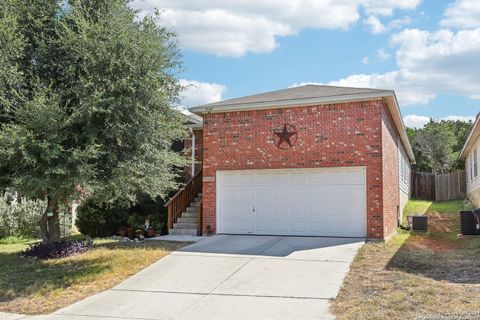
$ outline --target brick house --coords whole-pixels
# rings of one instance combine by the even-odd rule
[[[191,195],[179,204],[178,198],[170,203],[169,224],[172,233],[189,234],[188,230],[201,233],[359,237],[366,238],[384,239],[394,234],[398,220],[407,201],[410,189],[410,165],[414,160],[394,91],[386,90],[307,85],[193,107],[189,110],[203,118],[203,125],[197,127],[191,138],[196,140],[195,159],[201,159],[202,169],[191,181],[193,185],[186,188]]]

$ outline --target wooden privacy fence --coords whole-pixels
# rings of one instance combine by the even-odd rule
[[[451,173],[438,175],[432,173],[418,172],[412,172],[412,198],[419,199],[440,201],[464,198],[466,195],[466,174],[464,170]]]

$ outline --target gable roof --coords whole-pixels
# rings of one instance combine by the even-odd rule
[[[321,85],[306,85],[241,97],[193,107],[189,109],[192,113],[199,114],[259,109],[278,108],[293,106],[300,106],[347,102],[354,101],[362,101],[377,99],[383,99],[390,113],[405,150],[411,162],[415,163],[413,151],[408,138],[395,94],[393,90],[364,88],[344,87]]]
[[[286,105],[304,105],[309,103],[348,101],[364,99],[378,98],[382,97],[386,94],[393,94],[392,90],[361,88],[344,87],[320,85],[306,85],[262,93],[198,106],[189,109],[194,113],[198,113],[234,110],[262,108],[270,106],[274,103],[275,107]]]
[[[463,147],[459,157],[460,159],[465,160],[471,149],[473,147],[480,136],[480,124],[479,126],[480,118],[480,112],[476,117],[474,124],[470,133]]]

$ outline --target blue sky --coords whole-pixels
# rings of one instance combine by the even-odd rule
[[[430,118],[471,119],[480,111],[480,0],[266,0],[262,1],[246,0],[136,0],[131,4],[143,14],[151,12],[156,8],[163,10],[162,22],[178,34],[185,70],[178,77],[186,87],[183,96],[183,104],[188,107],[199,104],[289,87],[306,83],[315,83],[361,87],[395,89],[406,125],[420,127]]]

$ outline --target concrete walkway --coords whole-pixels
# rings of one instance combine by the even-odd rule
[[[128,319],[240,319],[270,319],[274,320],[291,319],[333,319],[329,312],[329,300],[336,297],[351,263],[363,241],[358,239],[303,237],[247,236],[218,235],[206,239],[181,249],[160,260],[112,289],[93,296],[63,309],[46,318],[50,319],[63,320],[84,319],[88,320],[97,319],[123,320]],[[45,317],[35,317],[29,319],[45,319]]]

